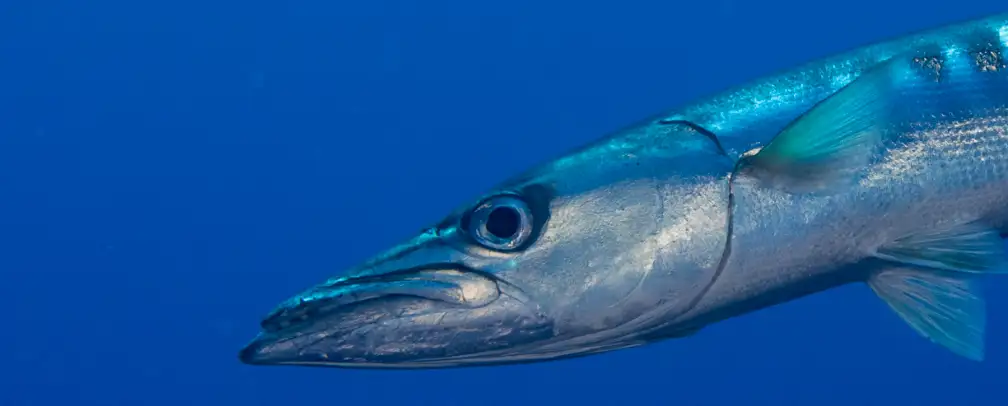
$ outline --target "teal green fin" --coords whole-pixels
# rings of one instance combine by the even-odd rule
[[[740,170],[773,187],[795,193],[810,192],[826,192],[849,185],[857,181],[860,173],[882,149],[886,129],[890,126],[899,95],[894,90],[902,73],[906,74],[905,65],[890,60],[865,72],[852,82],[810,109],[791,123],[758,152],[746,154],[740,163]]]
[[[868,280],[869,286],[905,321],[921,335],[959,355],[979,362],[984,359],[986,313],[985,302],[978,282],[970,279],[971,275],[908,267],[889,269],[876,274]]]
[[[973,360],[982,360],[984,355],[984,338],[986,318],[985,303],[978,278],[983,274],[1005,272],[1005,254],[1002,242],[997,231],[978,223],[968,223],[901,238],[879,248],[874,256],[899,264],[891,268],[884,269],[868,279],[869,286],[918,333],[960,355]]]

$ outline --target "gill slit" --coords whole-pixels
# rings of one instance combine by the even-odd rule
[[[735,200],[734,185],[734,181],[740,167],[744,163],[745,157],[737,161],[732,171],[728,176],[728,199],[726,219],[726,229],[725,246],[720,260],[713,276],[696,297],[692,299],[688,306],[681,312],[677,318],[688,313],[693,310],[706,295],[718,280],[726,267],[732,252],[733,223]]]

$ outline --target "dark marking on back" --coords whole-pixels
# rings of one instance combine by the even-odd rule
[[[948,79],[956,71],[963,71],[967,70],[972,73],[982,73],[999,72],[1008,69],[1005,58],[1008,52],[998,30],[984,27],[949,38],[944,42],[922,49],[913,59],[914,64],[919,67],[919,72],[924,78],[938,82]]]
[[[932,80],[937,82],[941,81],[942,70],[945,65],[945,58],[942,52],[937,48],[934,50],[925,51],[924,55],[915,57],[912,61],[919,66],[919,73],[927,79]]]
[[[983,28],[985,29],[978,29],[969,35],[970,40],[966,50],[972,61],[974,66],[978,72],[996,72],[1008,68],[1005,63],[1006,46],[1002,40],[1000,30]]]

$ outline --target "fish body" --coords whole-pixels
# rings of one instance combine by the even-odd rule
[[[985,308],[979,285],[985,274],[1005,272],[1002,234],[1008,231],[1008,16],[1004,14],[929,30],[818,60],[647,119],[516,176],[459,207],[425,231],[344,273],[286,300],[263,320],[261,334],[240,352],[245,363],[377,368],[423,368],[531,362],[581,356],[695,334],[707,325],[848,283],[866,283],[918,333],[962,356],[983,359]]]

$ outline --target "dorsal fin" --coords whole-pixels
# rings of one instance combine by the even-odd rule
[[[901,75],[907,75],[906,65],[894,58],[868,70],[849,84],[807,111],[787,126],[763,148],[744,154],[739,164],[740,172],[758,179],[769,186],[793,192],[822,192],[848,185],[858,178],[858,173],[866,167],[881,148],[886,131],[891,124],[899,99],[894,89]]]

